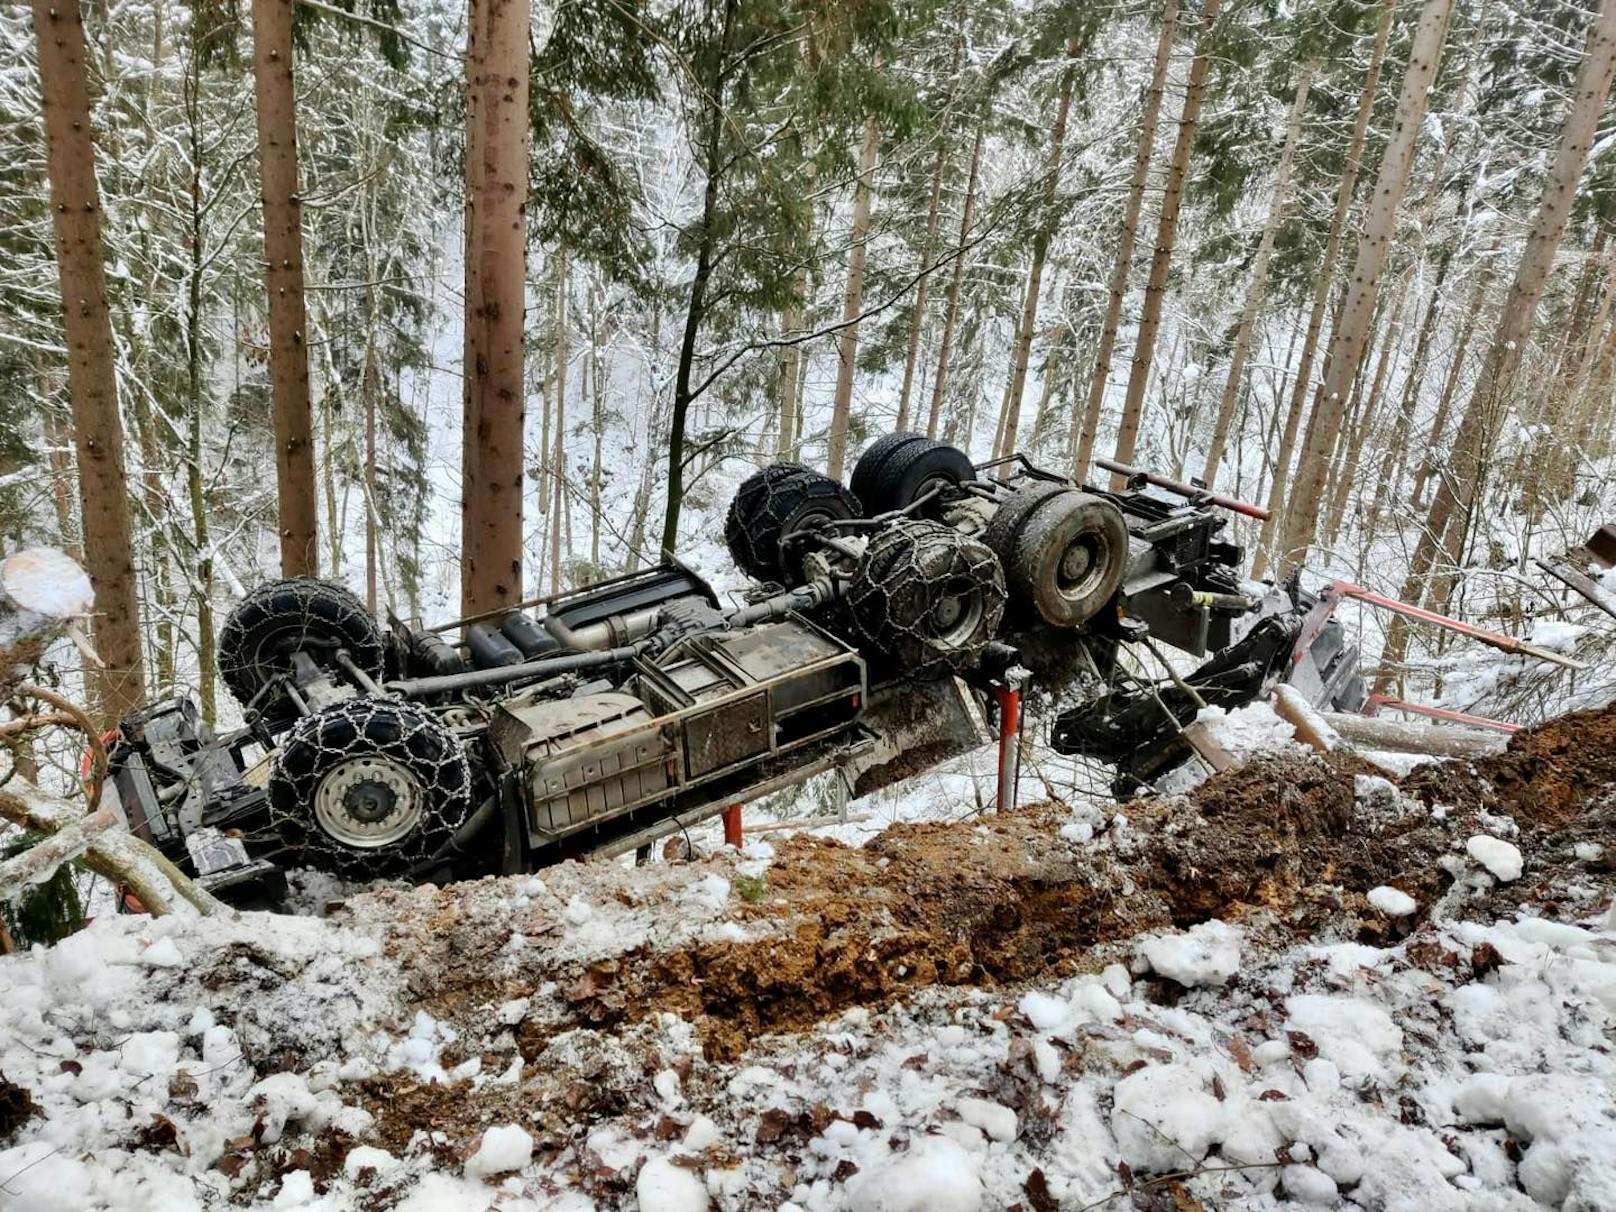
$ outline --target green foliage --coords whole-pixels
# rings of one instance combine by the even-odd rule
[[[84,925],[84,915],[74,878],[74,868],[64,863],[47,881],[30,889],[15,900],[0,899],[0,915],[18,948],[25,949],[36,944],[49,945],[69,936]],[[0,861],[17,856],[42,840],[33,834],[0,848]]]
[[[557,6],[548,42],[531,63],[529,100],[532,141],[529,212],[534,237],[545,244],[558,243],[606,271],[612,280],[643,289],[648,252],[642,230],[643,192],[623,147],[614,147],[602,128],[626,104],[652,102],[661,96],[662,80],[656,63],[667,38],[660,27],[661,18],[640,0],[581,0]]]
[[[752,876],[736,874],[732,881],[733,890],[744,901],[750,904],[758,903],[766,897],[769,890],[766,876]]]

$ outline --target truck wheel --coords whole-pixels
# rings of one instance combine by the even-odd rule
[[[433,855],[465,821],[471,811],[471,768],[465,751],[453,733],[431,713],[411,702],[354,696],[297,721],[271,764],[267,787],[270,820],[284,842],[311,865],[356,877],[396,874]]]
[[[1065,490],[1044,498],[1019,527],[1005,569],[1012,594],[1053,628],[1074,629],[1095,616],[1116,592],[1122,581],[1129,555],[1128,531],[1121,511],[1108,500],[1071,490]]]
[[[1007,595],[998,559],[984,544],[938,522],[905,519],[880,530],[871,540],[845,595],[855,633],[860,640],[905,673],[920,674],[942,669],[960,670],[975,664],[997,631]]]
[[[725,523],[725,542],[735,564],[747,575],[759,581],[779,581],[789,586],[802,583],[801,553],[790,550],[791,544],[782,545],[782,539],[792,532],[859,516],[858,501],[844,486],[813,470],[793,463],[775,463],[745,479],[733,498]]]
[[[1015,539],[1023,524],[1040,505],[1051,497],[1067,490],[1067,486],[1059,482],[1044,480],[1033,480],[1019,486],[1000,502],[989,520],[981,539],[996,553],[1007,572],[1012,558]]]
[[[245,706],[274,678],[290,671],[292,654],[300,650],[310,651],[318,663],[325,664],[338,649],[345,649],[358,667],[376,679],[383,675],[385,656],[383,638],[374,618],[355,595],[340,585],[307,576],[271,582],[254,589],[231,611],[220,631],[217,662],[220,676],[238,702]],[[283,702],[262,704],[265,717],[286,719],[293,714],[290,704]]]
[[[882,460],[870,479],[867,490],[858,494],[867,516],[875,516],[904,508],[937,486],[948,488],[976,478],[976,471],[967,454],[957,448],[928,439],[895,445]],[[925,508],[927,515],[941,514],[940,504],[934,503]]]
[[[927,441],[924,435],[911,432],[897,432],[879,438],[862,452],[855,464],[850,481],[850,488],[861,504],[870,498],[882,466],[895,451],[902,447]]]

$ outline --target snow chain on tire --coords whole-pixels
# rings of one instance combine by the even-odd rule
[[[300,649],[314,651],[317,660],[344,648],[357,666],[375,679],[383,676],[385,653],[382,635],[373,617],[354,594],[342,586],[314,578],[300,577],[267,583],[254,589],[231,611],[219,633],[217,664],[220,676],[238,702],[245,706],[274,678],[290,671],[292,653]],[[293,715],[289,703],[262,703],[266,718],[285,720]]]
[[[940,523],[905,519],[883,529],[873,537],[846,592],[846,603],[856,637],[907,675],[921,675],[941,669],[959,671],[975,664],[998,630],[1007,596],[999,561],[985,545]]]
[[[400,873],[434,854],[466,820],[472,807],[472,774],[467,754],[455,735],[429,711],[410,702],[374,697],[345,699],[298,721],[285,738],[272,763],[267,788],[270,821],[283,840],[310,865],[352,876],[370,877]]]
[[[811,529],[826,522],[857,517],[861,513],[857,499],[843,486],[818,472],[794,463],[775,463],[755,473],[741,484],[733,499],[725,521],[725,543],[736,565],[747,575],[759,581],[778,581],[789,586],[802,583],[801,553],[781,541],[793,531]]]

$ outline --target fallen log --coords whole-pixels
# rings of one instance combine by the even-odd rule
[[[0,895],[11,897],[19,896],[29,888],[48,882],[62,864],[78,857],[93,844],[97,836],[121,823],[117,812],[110,808],[102,808],[38,842],[14,858],[0,864]]]
[[[26,863],[14,873],[10,863],[0,873],[0,899],[7,899],[24,889],[20,885],[47,879],[61,863],[82,854],[86,867],[127,888],[154,917],[172,912],[171,897],[164,884],[201,914],[208,915],[225,910],[223,904],[189,878],[161,853],[122,829],[120,820],[115,827],[98,824],[99,813],[87,818],[77,804],[43,791],[17,776],[0,789],[0,816],[28,831],[48,835],[41,846],[51,846],[51,839],[67,831],[70,840],[35,866]],[[74,845],[82,834],[89,834],[81,851]]]
[[[1329,726],[1341,737],[1358,747],[1432,756],[1462,758],[1492,755],[1503,752],[1510,740],[1507,734],[1467,726],[1407,720],[1395,720],[1345,713],[1319,713]]]
[[[1287,684],[1281,684],[1275,689],[1274,706],[1276,714],[1294,727],[1297,740],[1320,752],[1331,752],[1343,747],[1341,737],[1331,726],[1322,713],[1316,710],[1297,689]]]
[[[128,888],[153,915],[171,912],[171,891],[204,915],[220,911],[224,906],[153,847],[128,833],[116,807],[97,810],[108,764],[101,739],[81,709],[54,691],[24,683],[33,668],[42,661],[51,645],[64,636],[74,637],[87,661],[95,658],[75,631],[75,623],[93,608],[93,590],[88,576],[70,556],[49,547],[20,550],[0,563],[0,699],[9,700],[15,695],[42,700],[55,709],[54,714],[21,718],[6,725],[7,736],[64,722],[83,733],[92,755],[89,815],[80,804],[42,790],[15,771],[0,785],[0,818],[45,838],[0,868],[0,899],[8,899],[50,878],[63,863],[80,858],[92,870]]]

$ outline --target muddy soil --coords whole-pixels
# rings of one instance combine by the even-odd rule
[[[1380,940],[1396,927],[1369,908],[1363,894],[1385,883],[1414,895],[1424,913],[1455,877],[1437,860],[1461,853],[1465,839],[1504,814],[1517,820],[1529,875],[1495,894],[1501,910],[1548,896],[1575,840],[1609,839],[1616,819],[1616,710],[1571,716],[1513,738],[1507,753],[1483,761],[1424,768],[1399,784],[1352,754],[1272,756],[1214,777],[1186,796],[1134,802],[1090,843],[1062,836],[1071,812],[1049,803],[957,823],[897,825],[860,850],[803,834],[783,841],[753,902],[732,896],[729,915],[749,936],[741,941],[696,941],[671,949],[649,944],[581,962],[554,957],[539,939],[495,982],[489,961],[507,935],[458,905],[454,888],[440,892],[427,946],[416,936],[405,959],[415,989],[434,1013],[453,1020],[475,1005],[528,994],[553,981],[566,1008],[558,1017],[530,1017],[516,1033],[521,1051],[531,1059],[559,1030],[633,1022],[666,1010],[695,1023],[709,1059],[733,1058],[758,1034],[802,1029],[854,1005],[882,1005],[921,988],[964,984],[991,987],[1067,974],[1102,962],[1094,953],[1151,929],[1259,914],[1263,929],[1294,936],[1326,934]],[[543,935],[544,923],[512,921],[509,927]]]

